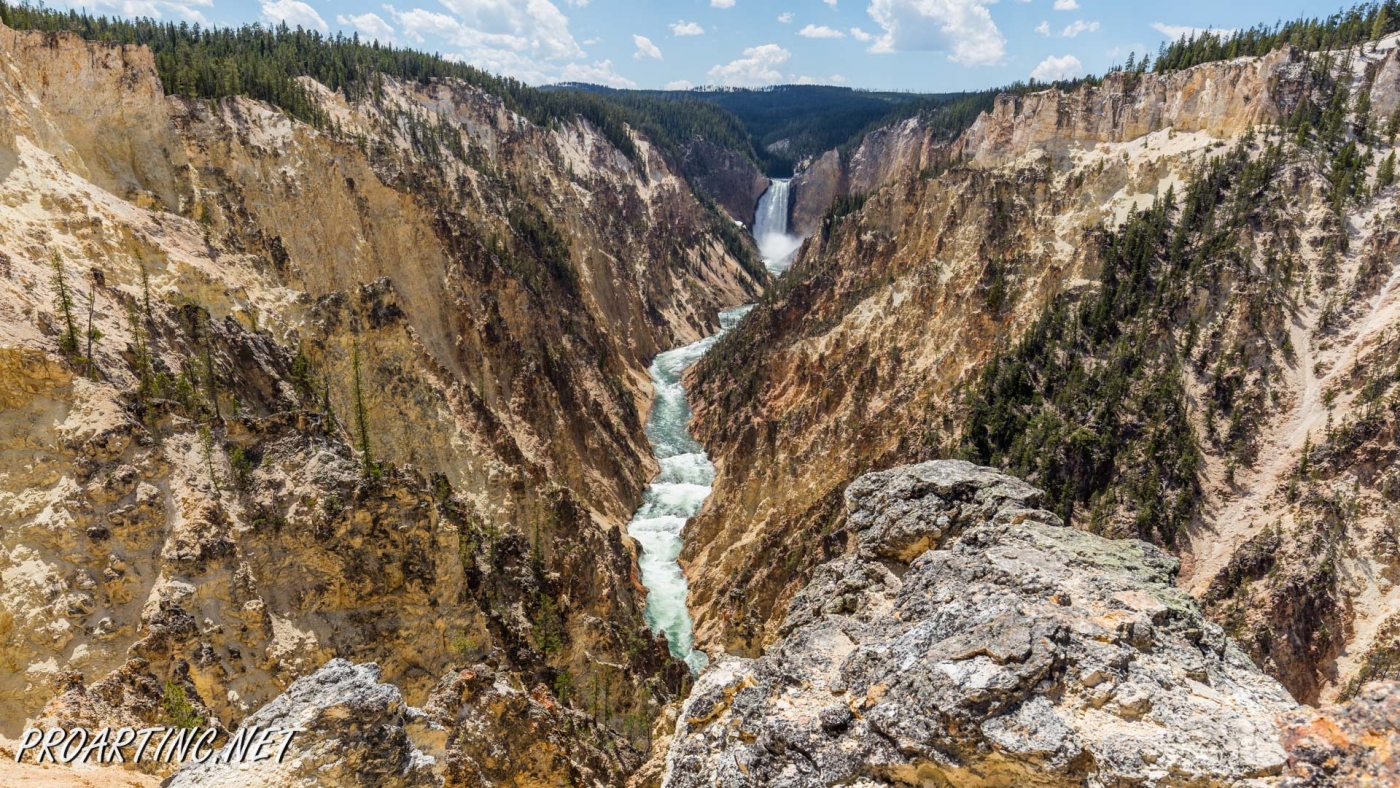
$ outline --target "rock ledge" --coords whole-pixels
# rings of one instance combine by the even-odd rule
[[[1053,514],[1034,508],[1040,493],[1020,480],[963,462],[939,461],[865,476],[850,485],[845,498],[858,549],[821,567],[790,607],[779,641],[759,659],[722,658],[705,673],[682,710],[663,779],[669,788],[922,785],[1240,786],[1276,781],[1287,764],[1275,717],[1296,707],[1279,683],[1261,673],[1173,581],[1178,564],[1170,555],[1144,542],[1107,539],[1063,527]]]

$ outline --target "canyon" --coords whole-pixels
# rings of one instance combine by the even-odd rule
[[[546,130],[469,84],[384,81],[375,97],[354,103],[304,79],[331,126],[316,128],[257,100],[166,97],[145,47],[89,42],[75,36],[0,29],[0,262],[1,477],[0,598],[2,736],[16,737],[24,724],[150,724],[179,711],[235,725],[333,656],[373,663],[410,703],[422,704],[452,666],[486,659],[504,680],[593,706],[589,724],[623,756],[647,745],[650,720],[687,682],[688,671],[645,626],[634,544],[621,533],[656,469],[643,428],[652,390],[646,370],[656,352],[714,334],[719,310],[753,300],[767,276],[750,250],[726,242],[729,220],[703,204],[643,139],[633,160],[584,122]],[[75,313],[84,322],[81,354],[63,351]]]
[[[65,770],[14,766],[15,739],[26,726],[304,726],[297,755],[264,770],[214,763],[71,770],[92,785],[669,786],[1224,786],[1388,784],[1399,776],[1400,581],[1396,407],[1400,400],[1400,188],[1382,174],[1400,131],[1400,35],[1334,53],[1280,46],[1267,54],[1004,94],[956,134],[923,115],[897,120],[771,179],[751,156],[695,136],[676,147],[578,115],[531,121],[517,96],[451,77],[376,77],[361,93],[298,76],[299,114],[254,98],[168,95],[150,48],[0,26],[0,658],[0,781],[53,779]]]

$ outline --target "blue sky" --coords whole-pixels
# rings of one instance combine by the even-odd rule
[[[325,31],[341,31],[435,52],[534,83],[585,81],[624,87],[755,86],[778,83],[810,82],[868,88],[934,92],[992,87],[1027,78],[1053,79],[1101,73],[1131,52],[1155,51],[1162,41],[1192,29],[1225,29],[1336,12],[1336,0],[1123,2],[1115,0],[667,0],[229,0],[50,0],[50,5],[84,8],[94,13],[154,16],[228,25],[279,20]]]

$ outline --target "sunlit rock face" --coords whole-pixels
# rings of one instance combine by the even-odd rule
[[[30,718],[165,719],[180,700],[231,727],[334,657],[377,663],[383,681],[419,705],[451,667],[489,660],[502,675],[578,708],[596,692],[600,734],[643,752],[651,718],[679,691],[688,671],[647,629],[633,543],[623,531],[656,467],[644,429],[652,356],[716,333],[720,310],[753,301],[765,276],[753,249],[736,259],[718,231],[733,222],[705,205],[644,138],[630,159],[583,120],[542,129],[507,110],[500,99],[454,81],[397,83],[356,104],[307,80],[305,85],[332,123],[317,129],[252,99],[197,101],[164,95],[149,50],[0,28],[0,527],[1,736],[13,737]],[[61,353],[55,255],[83,324],[101,333],[80,355]]]

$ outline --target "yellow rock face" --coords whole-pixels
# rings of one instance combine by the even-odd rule
[[[644,139],[631,162],[583,122],[542,130],[509,112],[498,99],[459,84],[387,85],[382,98],[357,105],[308,82],[335,127],[317,130],[250,99],[198,102],[163,95],[149,51],[0,28],[0,611],[0,735],[14,736],[27,720],[94,723],[131,716],[162,725],[177,685],[194,706],[230,725],[333,656],[376,662],[412,703],[421,703],[449,666],[487,659],[515,679],[609,697],[603,725],[641,730],[678,688],[681,674],[646,629],[628,541],[620,532],[653,467],[642,425],[651,394],[645,368],[654,352],[712,333],[720,309],[752,300],[760,284],[726,251],[715,229],[724,219],[704,208]],[[70,314],[83,341],[69,358],[59,352]],[[410,124],[434,127],[437,147],[411,141]],[[70,301],[64,310],[53,261],[57,256]],[[455,135],[461,156],[440,143]]]

